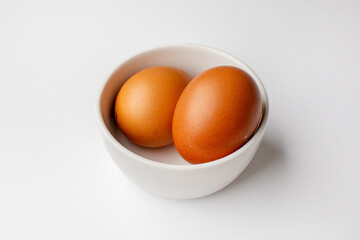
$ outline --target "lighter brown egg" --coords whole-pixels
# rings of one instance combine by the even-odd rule
[[[181,70],[173,67],[165,66],[158,66],[145,69],[137,73],[127,80],[118,93],[115,103],[115,117],[118,125],[125,136],[138,145],[148,147],[161,147],[172,143],[172,122],[174,110],[179,97],[191,78],[188,74]]]
[[[223,157],[235,151],[245,144],[252,136],[260,122],[262,115],[262,107],[260,93],[255,81],[245,72],[239,68],[228,66],[221,66],[212,68],[195,77],[187,86],[180,97],[175,110],[173,121],[173,135],[175,147],[183,158],[189,162],[195,164],[209,162]]]

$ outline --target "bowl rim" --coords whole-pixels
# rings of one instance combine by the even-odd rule
[[[100,85],[96,103],[96,110],[98,122],[98,126],[102,135],[106,137],[109,142],[116,148],[130,157],[142,163],[155,167],[167,168],[177,170],[192,170],[213,167],[217,165],[223,164],[233,159],[235,159],[244,152],[259,139],[260,141],[266,128],[269,112],[269,102],[267,92],[262,82],[255,72],[246,64],[236,57],[222,50],[212,47],[200,44],[190,43],[174,43],[172,44],[165,44],[139,51],[125,58],[126,60],[122,61],[115,69]],[[247,69],[242,69],[251,75],[259,88],[263,107],[263,113],[261,121],[256,131],[250,139],[242,146],[239,149],[224,157],[213,161],[197,164],[179,165],[167,163],[159,162],[141,156],[129,150],[114,138],[107,127],[101,114],[101,98],[105,87],[113,74],[122,66],[138,56],[152,51],[161,50],[169,48],[195,48],[214,52],[217,54],[223,55],[237,63]]]

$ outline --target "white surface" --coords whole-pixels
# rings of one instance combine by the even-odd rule
[[[106,147],[116,164],[124,174],[141,188],[155,195],[173,199],[189,199],[202,197],[218,191],[231,183],[248,165],[254,156],[263,138],[268,120],[269,110],[268,98],[263,84],[256,74],[245,64],[235,57],[215,49],[194,44],[173,44],[144,51],[128,59],[119,66],[101,88],[98,100],[98,107],[99,127]],[[113,111],[114,103],[118,92],[122,85],[135,73],[147,68],[166,65],[176,67],[193,76],[197,75],[208,69],[221,65],[230,65],[238,67],[247,72],[253,79],[259,90],[262,107],[264,112],[260,125],[256,132],[246,144],[236,151],[218,160],[202,164],[190,164],[182,158],[173,145],[156,149],[142,148],[130,143],[121,132],[115,121]]]
[[[0,8],[0,239],[229,239],[360,239],[360,146],[360,93],[360,1],[217,1],[168,2],[164,1],[111,1],[86,2],[20,1],[1,0]],[[270,118],[264,141],[253,161],[235,182],[220,192],[197,200],[181,201],[167,200],[151,196],[138,189],[121,174],[105,150],[96,127],[95,102],[100,82],[111,73],[123,58],[139,50],[163,43],[185,41],[207,44],[222,49],[238,57],[254,69],[266,86],[270,101]]]

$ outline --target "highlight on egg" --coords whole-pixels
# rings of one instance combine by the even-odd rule
[[[227,156],[241,147],[249,140],[256,130],[262,118],[262,104],[259,90],[256,83],[249,74],[239,68],[231,66],[219,66],[207,70],[195,77],[186,87],[182,93],[177,103],[174,114],[173,119],[172,129],[174,144],[177,150],[184,159],[193,164],[206,163]]]
[[[119,127],[125,136],[135,144],[146,147],[160,147],[168,145],[173,142],[172,131],[173,114],[179,97],[186,86],[191,79],[190,75],[180,69],[168,66],[157,66],[145,69],[130,77],[121,88],[116,98],[114,109],[116,122]]]

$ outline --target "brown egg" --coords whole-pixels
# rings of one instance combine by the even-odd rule
[[[179,97],[191,78],[188,74],[181,70],[173,67],[165,66],[158,66],[145,69],[137,73],[127,80],[118,93],[115,104],[115,115],[116,121],[122,132],[133,142],[139,145],[147,147],[161,147],[172,143],[172,122],[174,110]]]
[[[242,146],[250,139],[260,122],[262,115],[262,104],[259,90],[254,80],[245,72],[239,68],[228,66],[221,66],[212,68],[195,77],[187,86],[180,97],[175,110],[173,121],[173,135],[175,147],[183,158],[189,162],[195,164],[209,162],[224,157],[238,149]]]

